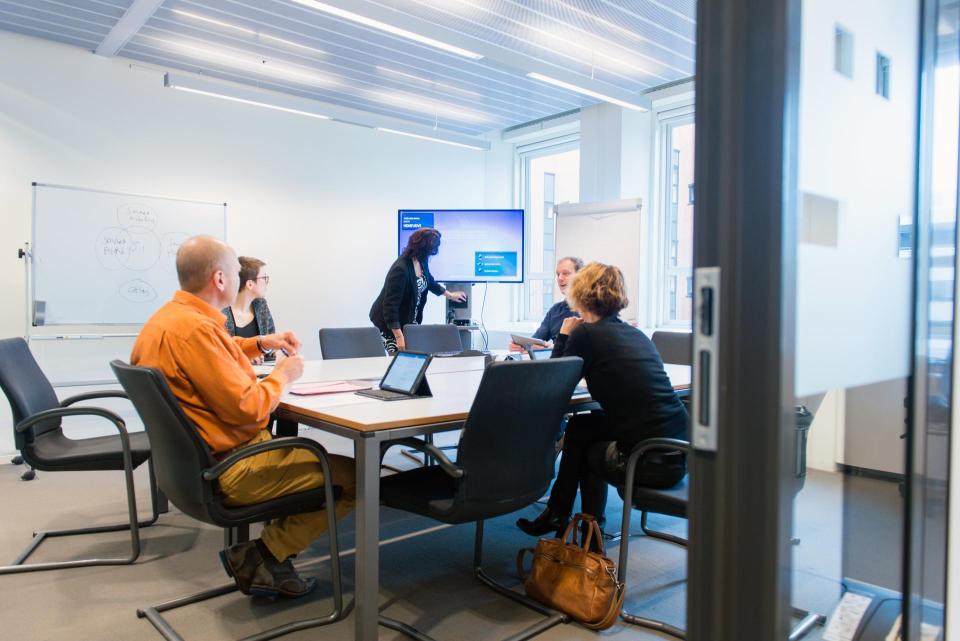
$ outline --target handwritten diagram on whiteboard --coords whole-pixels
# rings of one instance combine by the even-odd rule
[[[193,235],[204,234],[225,239],[226,208],[224,203],[211,203],[96,191],[70,187],[36,184],[34,190],[32,272],[34,324],[53,325],[76,324],[141,324],[178,289],[175,265],[176,252],[182,242]]]

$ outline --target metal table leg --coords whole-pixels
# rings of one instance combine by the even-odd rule
[[[355,439],[356,476],[357,486],[355,595],[356,610],[355,641],[376,641],[378,637],[379,591],[379,509],[380,439],[373,435]]]

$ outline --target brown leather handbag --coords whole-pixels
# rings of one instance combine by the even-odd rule
[[[621,611],[624,595],[623,585],[617,582],[614,562],[605,556],[601,531],[594,517],[578,512],[570,522],[561,539],[539,539],[535,549],[527,548],[519,550],[517,559],[518,573],[523,580],[526,592],[531,598],[568,615],[586,627],[601,630],[611,627]],[[528,577],[523,570],[523,558],[528,551],[533,553],[532,569]],[[580,522],[587,523],[587,533],[584,541],[577,543]],[[597,540],[600,553],[589,551],[593,539]]]

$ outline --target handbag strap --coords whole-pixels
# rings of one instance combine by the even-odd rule
[[[519,578],[523,581],[525,581],[527,577],[523,567],[523,561],[524,557],[528,552],[534,555],[535,551],[533,548],[522,548],[518,551],[517,558],[517,571]]]
[[[584,513],[577,513],[570,521],[560,540],[565,544],[569,540],[574,546],[582,548],[589,552],[591,541],[596,538],[601,555],[605,555],[605,548],[602,533],[595,517]],[[578,535],[581,530],[579,526],[582,523],[589,523],[586,535],[581,542]]]
[[[599,621],[591,623],[579,621],[580,624],[590,629],[602,630],[611,627],[622,610],[622,607],[625,595],[625,591],[623,588],[623,584],[617,583],[617,595],[611,602],[607,612]]]

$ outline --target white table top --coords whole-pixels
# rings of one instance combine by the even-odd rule
[[[334,424],[364,432],[426,424],[461,421],[466,418],[483,374],[484,357],[462,357],[458,358],[437,358],[432,361],[427,373],[427,379],[433,393],[432,397],[388,402],[357,395],[351,392],[308,396],[285,394],[280,403],[280,408],[296,414],[307,424],[310,419]],[[304,374],[298,383],[313,383],[339,380],[380,379],[390,361],[391,357],[307,361]],[[690,366],[667,365],[667,372],[676,389],[682,389],[689,386]],[[590,398],[585,395],[580,400],[587,402]]]

